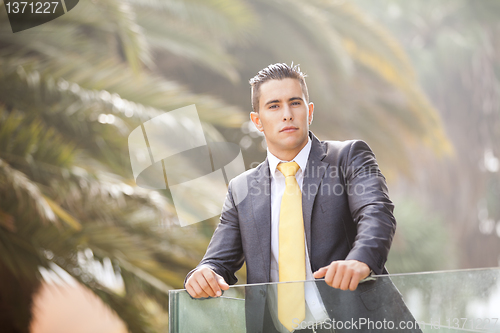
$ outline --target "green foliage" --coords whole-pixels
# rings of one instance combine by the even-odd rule
[[[377,20],[385,24],[401,42],[417,70],[422,87],[437,107],[456,153],[453,157],[438,160],[418,150],[411,150],[414,168],[420,171],[419,182],[405,190],[425,198],[428,205],[442,214],[455,240],[460,246],[460,268],[472,268],[498,266],[500,243],[494,226],[500,218],[497,195],[500,182],[500,173],[498,169],[498,158],[500,154],[500,114],[499,110],[500,92],[500,46],[498,18],[500,11],[500,2],[493,0],[476,1],[472,0],[409,1],[385,0],[354,0]]]
[[[186,236],[168,229],[174,220],[172,203],[167,196],[132,186],[130,167],[127,151],[127,136],[133,128],[163,112],[196,103],[209,138],[220,139],[220,135],[212,125],[233,126],[242,120],[237,108],[228,106],[213,97],[193,94],[176,83],[152,74],[146,67],[153,67],[146,36],[138,24],[131,4],[118,1],[104,1],[82,2],[68,14],[48,24],[54,29],[47,33],[25,33],[11,34],[4,10],[0,11],[0,146],[0,279],[0,307],[9,309],[4,328],[12,332],[27,332],[30,324],[32,298],[43,278],[40,270],[56,271],[62,269],[101,298],[126,324],[130,332],[150,332],[159,330],[144,304],[157,303],[155,314],[168,310],[168,289],[182,287],[185,274],[197,263],[195,259],[199,243],[206,245],[202,237],[191,236],[189,244],[178,243]],[[123,290],[110,289],[90,268],[110,259],[114,274],[119,274],[123,282]],[[222,17],[227,26],[236,25],[237,31],[247,24],[236,20],[231,13],[242,8],[234,5],[226,8],[220,1],[203,5],[212,8],[212,15]],[[204,44],[206,50],[223,50],[222,41],[194,35],[189,46]],[[27,291],[13,303],[9,295],[16,290]],[[113,123],[98,122],[100,115],[113,115]],[[223,68],[216,59],[211,59],[206,66]],[[171,26],[162,32],[167,36],[176,34]],[[207,22],[213,20],[208,13],[204,13]],[[82,253],[91,254],[82,262]],[[203,56],[200,51],[193,59]]]
[[[387,263],[387,267],[390,273],[399,273],[420,272],[452,269],[456,269],[458,264],[457,251],[456,245],[453,240],[454,239],[446,225],[443,218],[412,199],[404,198],[395,202],[395,215],[397,223],[396,234],[392,244]]]

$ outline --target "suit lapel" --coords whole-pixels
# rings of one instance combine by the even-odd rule
[[[267,159],[266,159],[255,172],[254,178],[249,185],[250,185],[250,194],[252,198],[253,211],[256,230],[263,256],[264,272],[266,272],[266,278],[268,283],[270,279],[271,241],[271,213],[270,180],[269,165]]]
[[[306,235],[306,239],[310,260],[311,258],[311,220],[314,201],[319,190],[320,183],[323,178],[328,165],[328,163],[322,161],[326,155],[326,150],[323,144],[310,132],[310,136],[312,141],[311,149],[303,180],[302,191],[302,201],[303,213],[304,227]]]

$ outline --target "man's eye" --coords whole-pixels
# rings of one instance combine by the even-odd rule
[[[301,103],[297,101],[293,102],[292,101],[292,105],[300,105]]]
[[[274,109],[278,107],[278,105],[273,105],[269,106],[270,109]]]

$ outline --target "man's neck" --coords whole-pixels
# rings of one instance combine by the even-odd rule
[[[299,147],[292,150],[277,150],[277,151],[269,147],[269,151],[276,157],[280,160],[283,161],[292,161],[301,151],[307,144],[309,140],[305,140],[305,142],[300,146]]]
[[[291,161],[295,158],[303,147],[302,148],[296,151],[292,152],[289,151],[285,152],[277,152],[279,153],[273,152],[271,149],[270,151],[272,154],[282,161],[287,161],[285,162]]]

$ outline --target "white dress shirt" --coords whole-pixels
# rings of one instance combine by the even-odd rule
[[[277,169],[277,165],[281,162],[292,162],[290,161],[282,161],[272,154],[268,148],[267,155],[271,178],[271,257],[270,276],[271,282],[279,282],[279,268],[278,264],[279,256],[279,224],[281,201],[286,185],[284,175]],[[329,318],[315,283],[305,283],[306,316],[304,320],[306,326],[312,322],[319,323]],[[301,191],[303,182],[304,174],[311,148],[311,141],[308,136],[308,142],[305,147],[301,150],[293,160],[300,166],[295,176]],[[288,331],[277,319],[277,297],[270,297],[270,308],[273,313],[273,320],[277,329],[283,333]],[[306,266],[306,280],[314,280],[313,274],[309,258],[307,245],[304,233]]]

